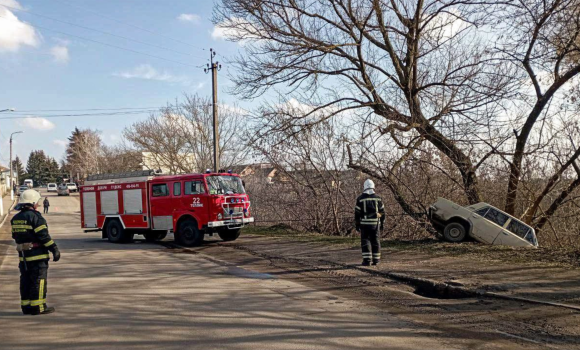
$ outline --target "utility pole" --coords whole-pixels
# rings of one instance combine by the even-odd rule
[[[12,155],[12,151],[13,135],[21,133],[24,133],[21,131],[16,131],[18,132],[13,132],[10,136],[10,141],[9,139],[10,147],[10,186],[11,200],[15,199],[14,198],[14,194],[13,187],[14,189],[13,182],[13,172]]]
[[[216,60],[215,64],[213,60],[216,54],[214,50],[210,48],[210,62],[204,70],[205,74],[211,71],[212,75],[212,88],[213,122],[213,158],[214,172],[219,172],[219,143],[218,120],[217,91],[217,71],[221,69],[221,65]]]

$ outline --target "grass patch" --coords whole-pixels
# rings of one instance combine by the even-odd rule
[[[297,231],[283,225],[274,225],[276,226],[266,227],[249,226],[244,229],[244,234],[252,234],[271,237],[281,237],[296,241],[305,242],[316,242],[324,244],[339,245],[346,245],[351,246],[359,244],[360,238],[349,236],[329,236],[317,233]]]

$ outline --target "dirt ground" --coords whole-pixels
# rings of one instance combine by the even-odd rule
[[[383,263],[377,268],[362,270],[358,267],[361,260],[358,239],[298,234],[287,231],[249,228],[238,241],[225,243],[212,241],[201,248],[172,250],[183,253],[204,252],[245,266],[254,270],[269,273],[272,268],[283,269],[285,278],[294,278],[325,285],[332,290],[365,300],[391,312],[397,312],[415,322],[425,322],[446,332],[474,333],[474,337],[493,339],[508,339],[531,348],[580,349],[580,311],[572,307],[580,307],[580,273],[577,256],[554,254],[551,258],[541,250],[527,250],[504,247],[488,247],[477,243],[449,244],[436,241],[410,242],[383,242]],[[410,276],[448,284],[483,293],[487,291],[506,296],[523,298],[543,302],[562,303],[564,307],[559,307],[523,301],[504,300],[480,295],[469,297],[451,297],[426,292],[411,283],[406,283],[385,277],[383,273]],[[266,266],[259,261],[267,261]]]

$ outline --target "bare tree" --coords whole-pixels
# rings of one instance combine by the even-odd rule
[[[100,171],[102,173],[118,173],[128,171],[141,170],[142,168],[141,162],[143,161],[140,153],[130,149],[128,149],[122,145],[117,145],[111,146],[103,145],[101,153],[102,157],[100,162],[101,166]]]
[[[81,178],[89,174],[95,174],[101,172],[102,150],[102,143],[99,135],[99,131],[91,129],[81,129],[75,128],[72,134],[69,138],[69,143],[66,150],[66,160],[68,170],[74,174],[72,175],[78,174]]]
[[[246,98],[254,97],[274,87],[290,93],[310,108],[301,114],[280,115],[273,106],[266,106],[260,114],[269,121],[262,133],[286,130],[305,131],[312,125],[336,116],[349,120],[362,115],[363,125],[358,139],[351,139],[352,148],[349,166],[379,179],[387,185],[405,212],[416,217],[417,208],[408,201],[399,182],[369,157],[370,141],[390,147],[402,147],[401,160],[392,165],[401,166],[420,144],[426,143],[453,164],[450,176],[459,175],[459,185],[469,203],[481,201],[476,170],[488,156],[480,150],[502,142],[493,130],[499,123],[497,104],[511,89],[513,71],[488,48],[490,44],[476,28],[488,25],[487,17],[479,6],[496,3],[491,1],[429,1],[273,0],[222,0],[215,11],[214,22],[228,31],[232,40],[244,41],[245,55],[236,59],[235,92]]]
[[[210,100],[196,95],[192,96],[185,95],[184,102],[170,105],[156,113],[151,114],[148,120],[137,122],[123,131],[125,137],[132,145],[135,151],[143,153],[155,167],[168,169],[171,174],[182,173],[199,172],[212,167],[213,134],[212,129],[212,109]],[[247,128],[245,123],[243,111],[235,106],[222,105],[219,109],[220,163],[226,168],[240,163],[246,158],[248,148],[244,139]]]
[[[544,149],[557,147],[556,143],[569,141],[565,133],[551,138],[545,136],[547,124],[559,124],[562,114],[571,114],[577,119],[577,110],[569,110],[566,100],[571,91],[579,89],[577,76],[580,72],[580,63],[578,59],[580,51],[580,0],[519,0],[512,2],[501,11],[494,13],[501,24],[500,30],[504,33],[500,49],[507,59],[525,72],[528,83],[532,88],[532,94],[523,93],[518,109],[527,111],[514,131],[516,139],[509,163],[509,178],[505,208],[508,213],[517,214],[517,199],[520,192],[525,158],[533,155]],[[530,200],[523,203],[523,220],[529,223],[537,219],[541,222],[536,227],[541,228],[566,197],[579,183],[573,182],[548,203],[549,209],[537,217],[540,206],[547,198],[560,178],[568,169],[577,168],[576,161],[580,152],[572,140],[573,151],[558,154],[557,164],[553,169],[553,173],[543,185],[543,189]]]

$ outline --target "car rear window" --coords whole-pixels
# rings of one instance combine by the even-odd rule
[[[486,213],[484,217],[502,227],[503,227],[509,218],[509,216],[493,208],[490,208],[488,212]]]
[[[489,209],[489,207],[484,207],[482,208],[481,208],[475,211],[475,213],[481,216],[485,216],[485,215]]]
[[[511,232],[524,239],[530,230],[530,227],[518,221],[519,220],[512,219],[509,224],[508,223],[507,229]]]

